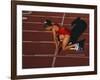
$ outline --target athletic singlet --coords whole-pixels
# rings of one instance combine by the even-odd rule
[[[62,35],[60,34],[65,35],[71,35],[71,31],[66,28],[61,28],[57,31],[58,35]]]

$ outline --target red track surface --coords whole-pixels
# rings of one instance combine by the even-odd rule
[[[36,68],[53,67],[59,67],[76,66],[82,66],[89,65],[89,34],[89,27],[87,29],[82,35],[80,38],[81,39],[85,38],[86,40],[85,46],[85,50],[83,51],[65,51],[67,52],[62,51],[59,53],[57,53],[55,52],[56,48],[55,42],[53,41],[53,37],[52,32],[48,31],[45,31],[43,26],[43,22],[45,19],[49,19],[59,24],[61,24],[63,15],[65,13],[60,13],[40,12],[31,12],[23,11],[23,42],[23,54],[22,59],[23,57],[23,68]],[[79,14],[71,13],[67,13],[65,14],[64,23],[64,27],[71,29],[71,27],[70,26],[72,21],[78,17],[80,17],[85,20],[88,25],[89,26],[89,15],[87,14]]]

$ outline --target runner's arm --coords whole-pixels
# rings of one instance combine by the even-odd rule
[[[54,41],[55,41],[57,46],[59,46],[59,42],[57,38],[57,33],[56,35],[55,29],[52,29]]]

